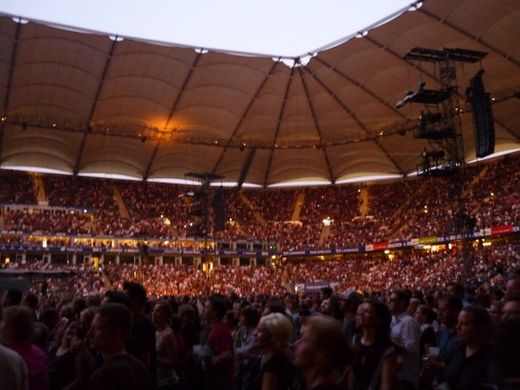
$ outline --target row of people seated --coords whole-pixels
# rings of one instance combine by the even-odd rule
[[[208,234],[210,238],[275,240],[282,249],[323,248],[346,246],[350,247],[368,243],[450,233],[457,229],[459,215],[463,214],[472,219],[474,229],[520,223],[520,193],[514,184],[520,176],[516,169],[520,155],[512,155],[485,164],[480,169],[470,168],[463,188],[457,178],[430,178],[367,186],[368,200],[360,199],[360,186],[352,185],[300,189],[246,190],[243,194],[250,201],[244,201],[239,193],[231,189],[223,189],[226,213],[224,230],[215,231],[215,215],[212,207],[215,190],[210,189],[208,197]],[[190,211],[194,187],[151,183],[126,182],[77,177],[45,175],[43,179],[50,206],[71,207],[85,212],[11,210],[4,205],[4,229],[31,232],[39,231],[78,234],[161,237],[166,238],[190,236],[190,225],[193,221]],[[28,175],[21,173],[4,172],[0,178],[9,182],[3,189],[16,188],[16,192],[2,191],[4,203],[22,202],[18,191],[28,191],[27,199],[31,198],[32,189]],[[298,208],[298,200],[303,202],[296,221],[290,221]],[[325,233],[323,221],[326,217],[332,222]],[[360,218],[362,209],[369,214]],[[119,191],[122,202],[116,195]]]

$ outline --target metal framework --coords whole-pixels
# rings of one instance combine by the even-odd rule
[[[422,163],[417,170],[420,176],[427,176],[450,175],[464,170],[465,165],[460,106],[456,72],[456,62],[474,63],[480,61],[488,53],[464,49],[449,49],[445,48],[441,50],[416,47],[405,55],[403,59],[411,61],[431,62],[435,64],[435,68],[438,74],[439,86],[438,90],[425,89],[425,83],[420,83],[417,92],[409,93],[398,103],[398,107],[408,103],[419,103],[425,105],[426,111],[422,114],[415,134],[416,138],[427,139],[433,150],[422,152]],[[437,156],[433,160],[432,156]]]

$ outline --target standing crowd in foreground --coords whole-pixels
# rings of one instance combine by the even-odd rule
[[[520,274],[512,274],[501,289],[481,290],[475,295],[462,285],[452,282],[445,291],[420,292],[404,289],[383,293],[362,294],[352,289],[339,293],[323,287],[319,296],[300,296],[289,294],[279,296],[257,295],[246,297],[216,295],[179,298],[166,297],[154,302],[148,301],[145,287],[135,282],[126,282],[121,291],[70,297],[40,306],[41,297],[33,293],[24,294],[18,289],[6,290],[2,300],[0,335],[0,389],[96,389],[227,390],[313,389],[520,389]]]

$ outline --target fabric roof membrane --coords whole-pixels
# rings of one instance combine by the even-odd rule
[[[312,51],[292,60],[171,45],[73,30],[36,22],[17,23],[8,15],[0,16],[0,104],[2,108],[0,163],[2,167],[29,166],[83,174],[113,174],[142,179],[183,179],[186,172],[210,172],[224,176],[226,182],[238,181],[251,148],[256,149],[245,177],[245,183],[267,186],[287,182],[343,182],[359,176],[406,175],[416,170],[425,141],[414,139],[412,129],[422,107],[412,104],[396,110],[395,103],[422,81],[430,88],[437,88],[438,82],[433,65],[409,62],[402,57],[414,47],[475,49],[489,53],[481,63],[458,65],[457,70],[466,160],[474,159],[472,118],[464,94],[469,80],[482,66],[486,88],[496,100],[493,105],[497,151],[517,148],[520,131],[520,46],[520,2],[504,0],[427,0],[354,37],[338,41],[321,50]]]

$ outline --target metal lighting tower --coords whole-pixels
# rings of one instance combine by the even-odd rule
[[[417,168],[418,176],[449,176],[452,183],[450,198],[456,201],[456,210],[451,222],[445,227],[446,231],[456,234],[461,244],[466,273],[470,275],[472,270],[473,256],[471,241],[475,220],[466,209],[462,197],[463,187],[466,181],[465,174],[465,162],[458,88],[456,73],[456,62],[474,63],[479,61],[488,54],[484,52],[457,48],[451,49],[445,48],[441,50],[416,47],[404,56],[405,60],[434,63],[435,75],[439,83],[439,90],[425,90],[425,82],[420,83],[417,92],[410,92],[396,105],[399,107],[408,103],[419,103],[424,105],[425,109],[421,114],[415,134],[415,138],[427,139],[430,146],[430,150],[424,149],[421,155],[422,164]]]
[[[416,47],[404,56],[404,59],[412,61],[429,62],[434,64],[436,76],[439,82],[439,90],[425,89],[425,83],[421,81],[416,92],[410,91],[405,96],[397,105],[398,108],[408,103],[418,103],[424,105],[415,134],[415,138],[427,139],[432,149],[423,151],[421,155],[422,163],[418,168],[418,176],[442,176],[454,174],[463,170],[465,164],[458,87],[456,73],[456,62],[474,63],[480,61],[487,53],[471,50],[455,48],[451,49],[445,48],[441,50]]]

